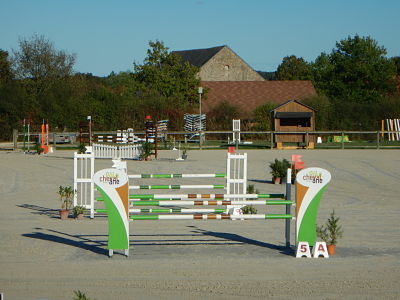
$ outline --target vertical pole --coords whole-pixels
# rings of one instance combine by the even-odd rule
[[[202,148],[202,129],[202,121],[201,119],[202,113],[201,96],[204,88],[200,87],[198,88],[199,100],[199,145],[200,151]]]
[[[27,146],[28,150],[26,151],[30,152],[30,123],[28,120],[27,129]]]
[[[307,130],[305,140],[306,145],[306,149],[309,149],[309,133]]]
[[[18,131],[17,129],[13,129],[13,149],[15,152],[18,148]],[[24,149],[25,147],[25,135],[24,137]],[[25,126],[24,127],[25,129]],[[24,150],[25,152],[25,149]]]
[[[341,149],[344,149],[344,133],[342,130],[341,137]]]
[[[386,125],[387,129],[388,141],[391,141],[390,134],[389,130],[390,132],[389,123],[389,119],[386,119]]]
[[[239,150],[239,138],[240,132],[236,131],[238,132],[235,132],[235,149],[238,150]]]
[[[90,154],[90,176],[89,174],[90,180],[90,218],[94,218],[94,196],[94,184],[93,177],[95,172],[94,171],[95,157],[93,152],[91,153]]]
[[[92,122],[90,117],[89,122],[89,146],[93,145],[92,144]]]
[[[380,149],[380,131],[377,131],[377,149]]]
[[[23,123],[23,150],[25,154],[26,151],[26,121],[24,118]],[[14,150],[16,150],[15,146],[14,145]]]
[[[158,121],[155,121],[154,123],[155,137],[154,144],[155,156],[156,161],[158,157]]]
[[[270,148],[272,151],[273,147],[273,142],[274,144],[273,140],[274,136],[273,135],[273,131],[271,131],[270,134]]]
[[[77,158],[78,154],[77,152],[74,152],[74,162],[73,179],[74,177],[73,185],[73,189],[74,191],[78,191],[78,156]],[[74,207],[77,206],[77,192],[75,192],[73,196],[73,205]]]
[[[286,200],[291,200],[291,183],[292,169],[289,168],[287,171],[286,190]],[[285,243],[286,247],[290,247],[290,229],[291,219],[285,219]],[[287,204],[285,213],[287,214],[291,214],[291,204]]]

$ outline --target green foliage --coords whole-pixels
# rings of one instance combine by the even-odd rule
[[[85,210],[86,210],[85,207],[81,206],[74,206],[73,209],[73,214],[75,218],[80,214],[84,214]]]
[[[328,244],[335,245],[336,245],[339,238],[343,237],[343,231],[341,225],[339,225],[339,217],[336,217],[335,212],[334,210],[333,210],[325,225],[317,226],[316,230],[317,234],[318,237]]]
[[[271,170],[270,172],[273,177],[278,178],[283,178],[285,177],[287,173],[287,169],[291,166],[289,161],[285,159],[282,160],[276,159],[275,158],[274,162],[270,163],[269,166]]]
[[[2,83],[5,83],[13,79],[13,73],[11,67],[11,62],[9,58],[9,53],[6,51],[0,49],[0,87]]]
[[[79,290],[75,291],[74,292],[75,295],[74,300],[90,300],[90,298],[89,298],[84,294],[86,293],[84,293]]]
[[[71,207],[73,202],[73,198],[75,194],[76,193],[71,186],[59,186],[59,188],[58,193],[60,198],[61,204],[61,209],[64,209],[69,210]]]
[[[247,205],[241,208],[241,209],[244,215],[245,214],[257,214],[257,209],[252,205]]]
[[[264,131],[268,131],[274,129],[270,126],[272,125],[271,116],[271,111],[276,108],[279,104],[272,102],[268,102],[256,108],[253,113],[256,124],[253,128],[255,130]]]
[[[241,209],[244,214],[257,214],[257,209],[252,205],[247,205],[241,208]],[[253,184],[251,184],[247,186],[247,194],[259,194],[259,191],[256,189],[255,188]]]
[[[298,58],[294,55],[290,55],[292,56],[287,56],[283,58],[282,63],[278,67],[276,72],[276,76],[278,80],[310,80],[312,77],[311,67],[309,63],[308,63],[302,58]]]
[[[314,79],[314,83],[318,89],[334,99],[339,99],[342,101],[361,102],[375,102],[381,98],[395,91],[395,86],[394,77],[396,73],[396,67],[394,61],[385,57],[387,50],[370,37],[361,37],[356,35],[336,43],[336,47],[330,55],[323,53],[318,57],[312,67]]]
[[[38,155],[42,154],[44,151],[44,150],[41,145],[41,144],[37,142],[35,145],[35,150]]]
[[[134,63],[134,78],[142,85],[145,92],[150,92],[166,99],[177,99],[183,105],[190,103],[197,103],[198,96],[196,88],[200,85],[200,81],[197,75],[199,68],[186,62],[183,63],[177,54],[169,52],[167,47],[162,42],[157,40],[156,42],[149,41],[150,49],[147,50],[147,56],[142,65]]]
[[[78,147],[78,153],[80,154],[84,154],[86,151],[86,146],[82,143],[80,143]]]
[[[397,57],[392,57],[391,59],[395,65],[396,69],[396,74],[399,75],[400,75],[400,56],[395,56]]]
[[[147,160],[148,158],[152,154],[153,148],[153,143],[147,142],[143,142],[141,145],[140,151],[140,155],[139,155],[141,160]]]
[[[254,184],[249,184],[247,188],[247,193],[250,194],[259,194],[259,192],[256,188],[255,190]]]
[[[211,110],[207,115],[207,129],[212,130],[225,130],[232,127],[232,119],[238,119],[240,114],[239,113],[239,109],[235,106],[231,104],[227,101],[222,101]]]
[[[11,58],[6,51],[0,50],[0,140],[11,140],[13,128],[22,131],[22,119],[30,119],[31,131],[39,131],[43,119],[49,121],[51,132],[78,131],[79,123],[85,120],[87,115],[92,115],[94,131],[106,131],[119,129],[132,128],[136,131],[144,130],[144,116],[151,115],[154,120],[169,119],[169,130],[182,130],[184,113],[198,112],[198,99],[197,88],[200,82],[197,76],[198,68],[184,63],[160,41],[150,42],[146,58],[142,64],[135,64],[134,72],[113,73],[103,78],[89,74],[73,73],[75,56],[56,49],[53,43],[39,34],[31,37],[20,39],[18,50],[13,50]],[[399,74],[400,57],[386,58],[386,50],[370,38],[355,36],[339,42],[334,50],[328,54],[322,53],[310,64],[293,55],[285,57],[279,67],[280,79],[308,79],[308,69],[311,70],[313,81],[319,92],[319,96],[304,100],[305,103],[316,109],[316,130],[379,130],[379,120],[399,117],[400,96],[393,91],[393,79],[395,74]],[[207,130],[231,130],[232,120],[243,117],[240,110],[226,101],[207,114]],[[266,99],[266,104],[259,107],[253,112],[251,123],[256,122],[252,130],[271,131],[270,111],[277,106]],[[244,121],[241,127],[247,129]]]

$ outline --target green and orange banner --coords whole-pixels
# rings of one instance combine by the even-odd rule
[[[105,207],[107,212],[108,220],[109,237],[108,242],[108,249],[112,250],[117,249],[122,250],[120,249],[129,250],[129,205],[128,192],[129,188],[128,183],[128,175],[122,170],[109,168],[101,170],[95,173],[93,178],[97,189],[104,199]]]
[[[318,207],[322,196],[327,186],[331,179],[331,174],[326,170],[321,168],[313,167],[311,168],[304,169],[297,173],[296,180],[296,226],[297,230],[296,237],[297,242],[308,242],[310,246],[314,246],[316,239],[316,219],[318,211]]]

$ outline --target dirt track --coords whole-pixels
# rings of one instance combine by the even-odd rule
[[[107,224],[105,218],[60,221],[58,217],[58,186],[72,184],[73,164],[71,151],[59,151],[47,157],[0,151],[0,292],[4,293],[5,299],[73,299],[73,290],[80,290],[91,298],[102,299],[324,299],[400,299],[400,259],[400,227],[398,223],[400,212],[400,152],[396,150],[335,150],[285,151],[258,150],[247,152],[249,156],[248,180],[261,192],[283,192],[284,187],[270,184],[268,165],[274,158],[290,158],[291,154],[302,154],[306,165],[325,168],[332,173],[332,180],[320,204],[319,223],[324,222],[333,208],[340,217],[345,235],[339,242],[337,255],[329,259],[295,259],[292,252],[282,248],[284,240],[284,221],[144,221],[131,224],[131,254],[129,258],[118,255],[107,259]],[[147,162],[129,161],[128,166],[130,173],[204,173],[225,171],[225,151],[190,151],[188,161],[175,162],[176,152],[162,150],[160,160]],[[109,160],[96,160],[96,169],[111,166]]]

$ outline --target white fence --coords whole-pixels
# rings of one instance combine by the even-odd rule
[[[132,145],[128,145],[120,146],[113,145],[99,144],[93,143],[92,146],[92,151],[94,155],[95,158],[124,159],[139,159],[140,155],[140,151],[141,145],[136,144]]]

